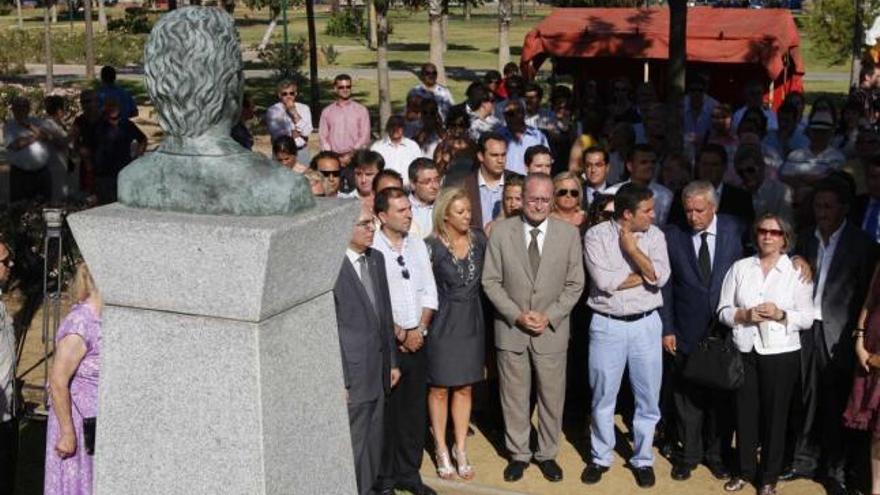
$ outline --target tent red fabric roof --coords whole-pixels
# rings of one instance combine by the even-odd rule
[[[620,57],[636,59],[667,59],[669,42],[669,11],[665,8],[636,9],[632,8],[557,8],[526,36],[521,57],[522,67],[531,75],[547,57]],[[801,76],[805,71],[799,51],[799,35],[790,11],[783,9],[719,9],[707,7],[688,8],[687,31],[687,58],[689,62],[730,63],[755,63],[763,66],[770,80],[778,80],[786,66],[785,57],[790,56],[794,69],[792,76]]]

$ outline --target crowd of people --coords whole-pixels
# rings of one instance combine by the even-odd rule
[[[712,99],[706,75],[689,74],[683,113],[684,142],[668,142],[665,107],[650,83],[636,85],[624,78],[548,88],[521,78],[515,65],[490,72],[467,88],[465,101],[457,104],[431,64],[424,64],[402,112],[382,123],[383,136],[374,140],[368,109],[352,99],[352,78],[342,73],[333,80],[334,99],[314,123],[309,107],[297,101],[299,85],[283,80],[265,117],[275,161],[308,179],[315,196],[348,199],[362,204],[334,288],[344,382],[359,494],[434,493],[419,474],[425,449],[431,451],[439,478],[473,480],[480,468],[468,458],[467,444],[473,417],[497,418],[508,458],[503,480],[516,483],[533,462],[550,483],[564,479],[558,456],[564,415],[589,418],[590,454],[580,478],[584,484],[598,484],[614,460],[616,414],[621,410],[633,435],[632,456],[627,460],[639,487],[653,487],[655,446],[673,461],[671,479],[685,481],[704,463],[724,491],[735,492],[753,484],[761,495],[772,495],[780,481],[814,477],[835,495],[858,489],[880,494],[880,278],[875,269],[880,239],[880,68],[867,64],[843,108],[826,98],[815,100],[806,116],[804,95],[791,92],[775,111],[764,102],[766,87],[756,82],[745,87],[741,107]],[[146,148],[146,138],[129,119],[138,111],[105,67],[101,90],[82,92],[82,111],[70,131],[52,123],[59,102],[46,99],[46,120],[32,118],[27,100],[13,100],[13,118],[4,127],[13,193],[63,199],[72,178],[63,155],[72,148],[81,158],[79,186],[105,203],[114,201],[117,173]],[[74,310],[61,326],[50,385],[53,411],[46,448],[46,493],[91,493],[91,458],[84,429],[94,413],[100,344],[100,296],[84,266],[77,278]],[[689,378],[688,363],[716,335],[729,339],[739,364],[736,387],[715,387]],[[257,112],[247,96],[231,136],[247,149],[255,142],[247,124]],[[12,264],[0,259],[0,280]]]

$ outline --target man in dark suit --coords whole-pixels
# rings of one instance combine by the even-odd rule
[[[693,469],[704,459],[712,474],[720,480],[729,476],[722,460],[722,445],[725,408],[730,408],[730,396],[722,391],[710,390],[692,383],[679,376],[689,355],[706,335],[714,320],[724,276],[733,264],[744,256],[742,241],[745,225],[735,217],[716,214],[718,202],[714,185],[706,181],[694,181],[684,188],[681,195],[686,222],[666,225],[665,232],[671,271],[670,281],[664,286],[661,313],[663,324],[663,345],[666,352],[674,356],[674,389],[673,394],[679,438],[683,445],[682,455],[673,465],[671,477],[679,481],[688,479]]]
[[[507,151],[507,141],[502,135],[492,132],[483,135],[480,141],[477,156],[480,165],[476,171],[462,180],[460,185],[466,192],[472,205],[471,226],[480,229],[493,220],[496,214],[500,211],[504,182]]]
[[[735,216],[739,218],[749,226],[755,218],[755,213],[751,195],[748,191],[724,181],[724,177],[728,166],[728,155],[724,147],[715,143],[711,143],[704,146],[699,155],[696,166],[696,177],[701,180],[710,182],[716,190],[716,194],[718,198],[717,213]],[[682,197],[676,196],[670,214],[670,223],[685,223]]]
[[[396,384],[400,377],[395,347],[391,305],[383,255],[369,247],[373,242],[375,228],[370,211],[364,208],[359,216],[333,290],[341,351],[358,490],[359,495],[371,494],[378,476],[383,444],[384,398]]]
[[[780,479],[817,476],[825,481],[828,494],[845,494],[847,481],[853,482],[855,464],[848,461],[849,452],[859,452],[860,448],[852,448],[857,437],[842,428],[841,418],[850,392],[855,364],[854,343],[852,337],[876,261],[876,245],[858,226],[846,220],[851,201],[851,187],[838,178],[830,177],[815,186],[812,204],[816,222],[815,228],[805,232],[798,238],[797,251],[813,265],[815,320],[812,329],[800,333],[803,394],[803,413],[792,466]],[[825,462],[820,466],[820,453]]]

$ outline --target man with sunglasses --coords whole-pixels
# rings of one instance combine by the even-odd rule
[[[339,74],[334,79],[335,101],[323,109],[320,117],[319,128],[319,134],[321,150],[328,150],[337,153],[343,166],[348,166],[354,151],[368,146],[371,139],[371,125],[368,111],[366,107],[351,99],[352,93],[352,78],[346,74]]]
[[[760,145],[741,145],[736,152],[734,159],[735,171],[740,178],[744,189],[752,195],[752,202],[756,217],[768,213],[773,213],[777,214],[790,223],[793,219],[792,198],[792,191],[790,187],[777,179],[766,176],[764,156]]]
[[[340,192],[342,180],[341,173],[341,165],[338,156],[334,153],[330,151],[322,151],[313,157],[310,163],[310,168],[319,172],[323,177],[323,182],[324,192],[326,197],[336,197]]]
[[[298,83],[291,80],[283,80],[277,86],[277,96],[279,101],[268,108],[266,112],[266,122],[269,133],[273,141],[282,136],[290,136],[296,144],[298,152],[297,156],[298,160],[304,163],[308,161],[308,139],[313,129],[311,112],[308,106],[295,100],[298,94]],[[306,152],[301,155],[302,150]]]
[[[445,86],[437,82],[438,72],[436,66],[432,63],[426,63],[422,65],[419,76],[421,82],[410,91],[408,95],[417,95],[424,99],[435,99],[440,113],[445,121],[448,114],[450,107],[454,105],[453,97],[449,89]]]
[[[389,187],[375,193],[373,210],[382,225],[377,233],[372,247],[383,254],[390,296],[395,335],[398,345],[398,362],[402,376],[396,389],[392,391],[387,405],[385,443],[379,479],[381,494],[393,495],[394,489],[405,490],[417,495],[435,495],[434,490],[423,484],[419,471],[422,462],[427,420],[426,412],[427,390],[427,359],[422,347],[434,314],[438,307],[437,291],[426,244],[420,237],[409,234],[412,222],[411,204],[405,191],[398,187]]]

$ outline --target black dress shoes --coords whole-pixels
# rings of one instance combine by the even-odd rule
[[[520,480],[523,476],[524,471],[528,467],[528,463],[521,461],[516,461],[514,460],[509,462],[504,471],[503,477],[506,482],[514,482]]]
[[[690,478],[693,467],[687,464],[683,463],[676,463],[672,468],[670,476],[674,480],[678,481],[682,481],[686,480]]]
[[[792,467],[788,467],[790,468],[785,469],[778,479],[781,481],[793,481],[799,479],[809,479],[812,477],[808,474],[803,472]]]
[[[581,477],[581,481],[585,484],[594,484],[598,483],[601,479],[603,474],[608,471],[609,467],[591,463],[585,467],[582,473]]]
[[[395,489],[399,490],[406,491],[414,495],[437,495],[436,491],[430,487],[422,483],[415,484],[409,483],[399,483],[395,485]]]
[[[731,478],[731,473],[723,464],[719,463],[707,463],[706,466],[709,470],[713,477],[718,480],[727,480]]]
[[[560,482],[563,478],[563,473],[561,468],[554,460],[550,459],[551,460],[538,461],[536,462],[545,479],[551,482]]]
[[[636,468],[632,469],[638,486],[642,488],[649,488],[655,485],[655,475],[652,466],[645,466],[647,467]]]

